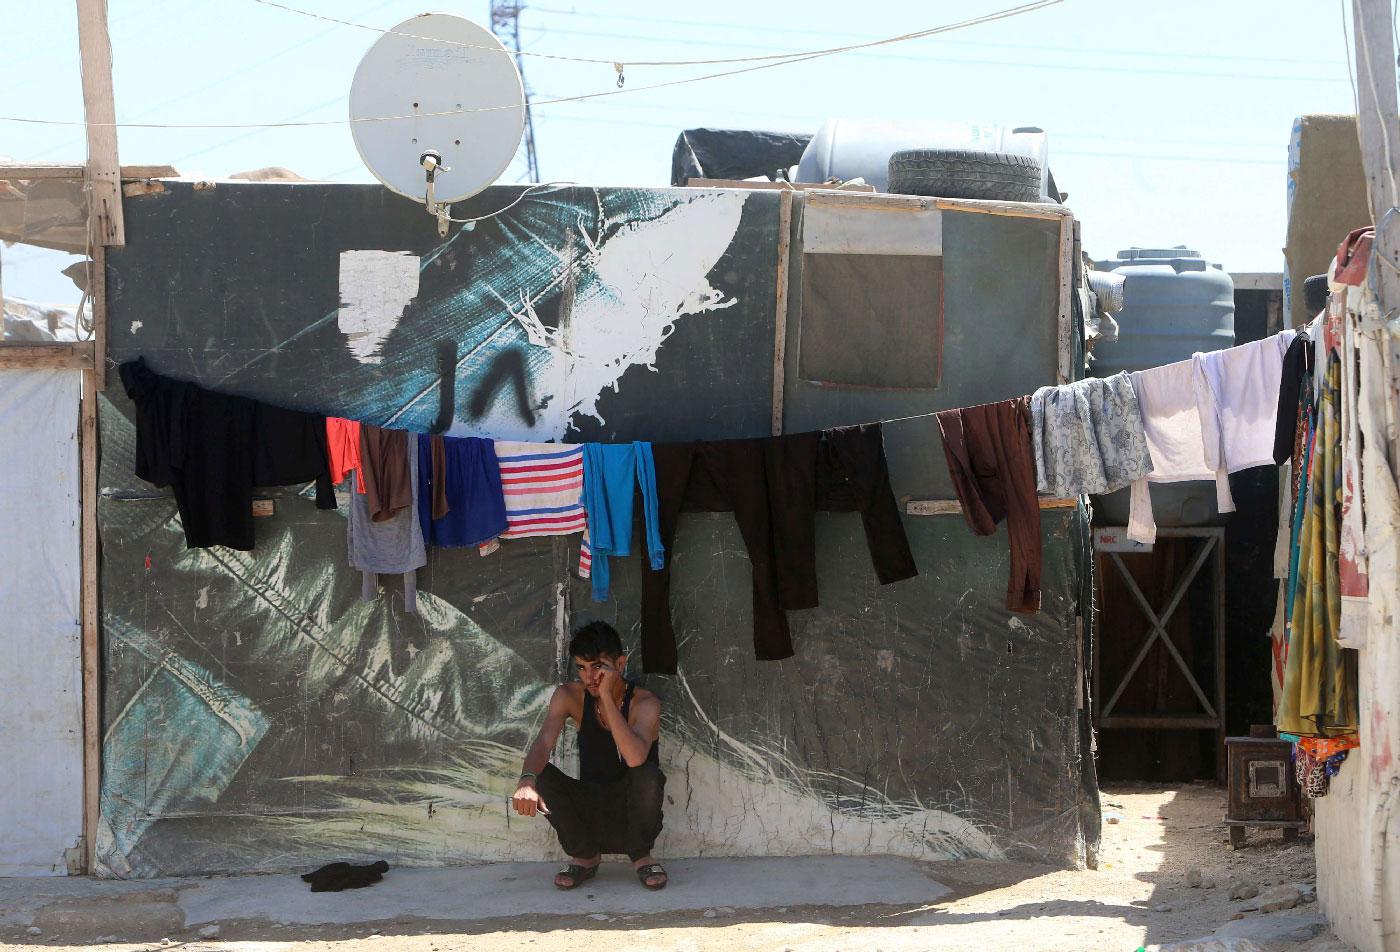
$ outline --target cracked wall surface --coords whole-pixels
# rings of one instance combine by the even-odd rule
[[[618,560],[612,600],[599,605],[572,572],[578,538],[511,541],[492,556],[436,549],[419,575],[419,615],[405,615],[395,589],[366,604],[346,563],[344,515],[316,510],[303,487],[273,491],[275,515],[257,521],[257,551],[187,550],[172,498],[132,477],[132,411],[114,375],[100,401],[104,636],[104,774],[99,854],[106,875],[140,876],[303,867],[334,858],[426,865],[558,855],[547,825],[506,811],[522,754],[565,667],[563,632],[585,619],[608,618],[635,643],[640,580],[636,559]],[[158,371],[281,404],[423,431],[446,419],[453,433],[524,439],[677,440],[766,435],[772,396],[778,195],[681,189],[556,189],[528,199],[506,214],[440,241],[423,210],[374,186],[224,185],[200,192],[181,185],[128,202],[128,244],[108,257],[112,358],[144,356]],[[1093,773],[1083,770],[1076,643],[1082,512],[1045,513],[1045,610],[1021,619],[1000,608],[1007,570],[1006,537],[973,538],[958,515],[905,518],[920,577],[887,587],[876,584],[858,515],[818,515],[820,608],[791,614],[797,657],[779,663],[752,660],[749,562],[731,515],[686,514],[674,552],[672,608],[680,644],[680,675],[647,679],[664,700],[662,759],[669,778],[661,855],[785,855],[829,852],[1082,861],[1098,830],[1083,817]],[[950,219],[945,225],[948,362],[942,389],[930,394],[829,391],[788,378],[789,431],[852,422],[1018,394],[1054,377],[1055,247],[1033,223]],[[402,252],[420,260],[419,292],[368,362],[359,360],[336,322],[340,255],[355,250]],[[940,450],[925,423],[890,426],[886,438],[898,496],[948,495]],[[508,204],[513,190],[496,188],[455,210],[474,216]],[[1008,333],[981,335],[992,293]],[[1013,277],[985,253],[989,246],[1024,260]],[[788,312],[789,342],[800,336],[800,302]]]

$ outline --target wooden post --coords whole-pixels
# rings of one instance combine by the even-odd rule
[[[93,869],[98,820],[101,764],[100,655],[97,501],[97,395],[95,370],[83,370],[80,415],[81,490],[81,639],[84,757],[83,807],[84,868],[90,874]]]
[[[1397,67],[1393,36],[1392,8],[1388,0],[1353,0],[1356,84],[1358,97],[1358,132],[1373,222],[1376,226],[1375,251],[1378,258],[1374,279],[1380,311],[1385,316],[1400,307],[1400,211],[1387,215],[1400,204],[1400,113],[1397,109]],[[1400,357],[1391,334],[1382,335],[1389,365],[1387,400],[1396,419],[1400,419],[1400,405],[1395,374],[1400,371]],[[1400,467],[1400,436],[1391,444],[1391,468]]]
[[[1073,313],[1072,296],[1074,292],[1076,224],[1072,216],[1064,215],[1059,221],[1057,340],[1057,384],[1068,384],[1075,378],[1075,369],[1072,365],[1073,342],[1072,327]]]
[[[789,290],[790,240],[793,194],[792,190],[785,190],[780,193],[779,208],[778,241],[776,261],[775,319],[774,342],[772,416],[772,435],[782,435],[784,416],[785,364],[786,337]]]
[[[97,245],[124,245],[124,225],[122,212],[120,172],[112,78],[112,54],[107,25],[107,0],[77,0],[78,27],[88,153],[85,178],[90,192],[91,230]]]
[[[101,245],[95,245],[91,250],[91,254],[88,278],[88,295],[92,318],[93,334],[93,368],[95,372],[95,389],[100,393],[105,387],[107,322],[105,284],[106,249]]]

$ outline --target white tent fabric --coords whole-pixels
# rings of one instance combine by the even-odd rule
[[[0,854],[0,876],[67,875],[64,850],[76,846],[82,833],[83,749],[81,664],[81,507],[78,432],[80,389],[80,370],[0,370],[0,467],[5,484],[0,496],[0,692]]]

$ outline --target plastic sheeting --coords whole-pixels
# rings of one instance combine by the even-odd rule
[[[88,249],[87,204],[82,179],[41,179],[32,181],[14,180],[0,180],[0,240],[23,243],[50,249],[84,254]]]
[[[772,179],[775,172],[797,164],[811,138],[810,134],[769,132],[753,130],[729,130],[700,128],[685,130],[679,135],[673,149],[671,185],[684,186],[690,178],[743,179],[761,176]]]
[[[80,371],[4,370],[0,372],[0,461],[6,461],[6,484],[0,502],[0,604],[6,619],[0,627],[0,843],[0,876],[66,875],[65,849],[75,846],[82,832],[83,757],[80,606],[80,497],[77,429]]]
[[[134,478],[132,408],[114,375],[99,402],[105,735],[98,873],[135,877],[310,867],[334,858],[425,865],[557,856],[549,826],[506,810],[523,754],[557,681],[571,677],[563,647],[570,627],[601,617],[636,642],[640,560],[618,560],[611,600],[596,604],[576,578],[577,538],[509,540],[493,555],[434,549],[419,576],[419,615],[404,615],[396,578],[370,603],[346,562],[344,514],[317,510],[305,490],[273,490],[274,514],[259,520],[257,551],[188,550],[171,495]],[[424,431],[445,414],[455,434],[612,441],[717,439],[771,432],[777,191],[572,188],[537,197],[442,241],[419,206],[370,186],[279,186],[169,183],[165,192],[128,205],[129,244],[109,257],[109,351],[232,393]],[[681,674],[646,679],[663,703],[662,763],[669,776],[660,856],[894,853],[923,859],[1016,857],[1069,865],[1091,859],[1099,831],[1076,644],[1078,617],[1088,610],[1084,513],[1059,510],[1045,515],[1045,612],[1028,619],[1005,612],[1006,536],[972,537],[957,514],[905,518],[920,577],[879,587],[856,514],[822,514],[817,530],[821,607],[791,614],[797,657],[761,664],[752,658],[751,567],[732,514],[686,514],[673,552],[672,612],[680,638]],[[1057,225],[951,213],[945,221],[949,335],[960,343],[938,392],[817,387],[800,379],[800,303],[791,295],[785,425],[789,432],[1002,398],[1054,379],[1057,356]],[[336,320],[342,250],[406,251],[420,258],[419,292],[380,344],[380,364],[364,364]],[[934,422],[916,419],[885,430],[897,496],[951,498]],[[457,210],[465,216],[507,206],[518,190],[493,188]],[[998,334],[986,335],[987,299],[994,288]],[[441,343],[458,354],[444,375]],[[794,229],[807,200],[793,197]]]

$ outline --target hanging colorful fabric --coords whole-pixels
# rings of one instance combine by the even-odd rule
[[[1341,376],[1340,358],[1333,352],[1328,358],[1318,410],[1311,465],[1311,484],[1303,520],[1283,693],[1276,722],[1279,730],[1302,735],[1329,737],[1356,733],[1358,721],[1356,652],[1341,648],[1336,639],[1340,626],[1339,570],[1341,437],[1339,415]]]

